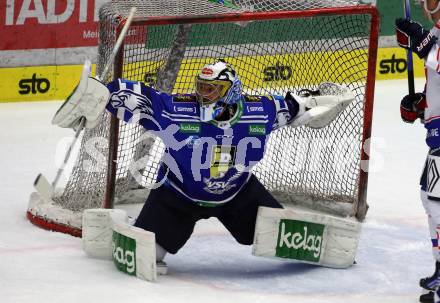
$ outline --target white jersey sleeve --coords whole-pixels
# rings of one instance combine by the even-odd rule
[[[425,90],[427,105],[424,116],[425,127],[427,130],[427,134],[426,141],[429,147],[434,148],[440,147],[440,74],[440,22],[435,25],[431,31],[438,39],[436,44],[432,48],[425,61],[426,77],[426,86]]]
[[[431,33],[436,37],[437,37],[437,43],[433,46],[426,59],[425,64],[426,68],[428,68],[435,71],[435,72],[440,73],[440,21],[431,29]]]

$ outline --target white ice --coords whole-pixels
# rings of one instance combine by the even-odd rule
[[[432,273],[434,262],[432,258],[426,219],[419,197],[418,181],[427,150],[424,140],[425,134],[423,126],[419,123],[412,125],[402,123],[399,114],[399,101],[407,91],[406,81],[377,82],[373,124],[372,157],[368,191],[369,210],[363,229],[355,265],[348,269],[338,270],[253,257],[250,247],[238,245],[217,220],[206,220],[197,225],[194,235],[183,249],[176,255],[168,255],[169,274],[158,278],[157,283],[149,283],[118,272],[112,262],[88,258],[81,249],[81,240],[64,234],[45,231],[34,226],[26,219],[25,214],[34,179],[41,171],[52,181],[56,171],[55,160],[60,140],[73,135],[70,131],[51,126],[50,121],[59,102],[19,103],[0,104],[0,157],[2,165],[0,171],[0,303],[99,302],[190,302],[194,303],[229,302],[249,303],[264,302],[324,302],[328,303],[351,302],[400,302],[417,302],[420,294],[418,279]],[[419,79],[415,85],[421,89],[424,83]]]

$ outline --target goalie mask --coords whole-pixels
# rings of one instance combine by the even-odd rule
[[[200,73],[196,78],[196,97],[200,107],[200,117],[201,121],[206,122],[213,120],[219,117],[229,106],[240,102],[242,87],[241,83],[237,76],[235,70],[224,61],[218,61],[212,64],[205,65],[202,69]]]

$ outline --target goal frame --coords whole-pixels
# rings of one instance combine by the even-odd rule
[[[177,18],[173,16],[154,17],[148,20],[141,20],[134,18],[131,26],[148,26],[161,25],[184,24],[222,22],[243,22],[261,20],[285,19],[295,17],[311,17],[323,15],[342,15],[367,14],[371,15],[370,40],[368,59],[368,70],[365,91],[364,113],[360,169],[358,198],[354,207],[356,210],[355,216],[360,222],[364,219],[368,209],[367,198],[368,176],[368,165],[370,150],[369,144],[365,144],[366,140],[371,137],[371,128],[373,111],[375,78],[377,57],[379,30],[379,14],[377,8],[373,6],[358,6],[354,7],[345,7],[312,9],[304,11],[280,11],[270,12],[217,14],[200,16],[182,17]],[[116,175],[117,144],[119,136],[119,120],[112,115],[110,128],[109,151],[107,185],[103,203],[103,208],[113,208],[114,204]],[[122,77],[123,69],[123,63],[124,45],[123,43],[115,60],[114,79]],[[125,19],[123,19],[118,27],[118,30],[122,29]]]

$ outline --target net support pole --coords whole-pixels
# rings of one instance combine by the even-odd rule
[[[378,43],[380,18],[377,9],[371,9],[371,16],[372,20],[370,30],[370,45],[368,57],[368,66],[369,72],[367,75],[364,104],[364,115],[363,120],[364,126],[362,135],[360,172],[359,176],[358,198],[355,202],[353,208],[355,217],[360,221],[364,220],[368,211],[367,196],[368,176],[370,148],[371,134],[371,124],[373,112],[373,106],[375,82]]]
[[[115,189],[116,183],[117,159],[118,150],[119,132],[119,120],[115,116],[111,115],[110,127],[109,132],[109,142],[108,161],[106,183],[106,187],[103,204],[103,208],[114,208]],[[114,71],[114,79],[122,78],[123,74],[123,64],[124,44],[123,41],[118,50],[117,54],[115,58]],[[125,24],[128,20],[121,20],[121,21],[117,29],[117,35],[118,37],[123,34]]]

